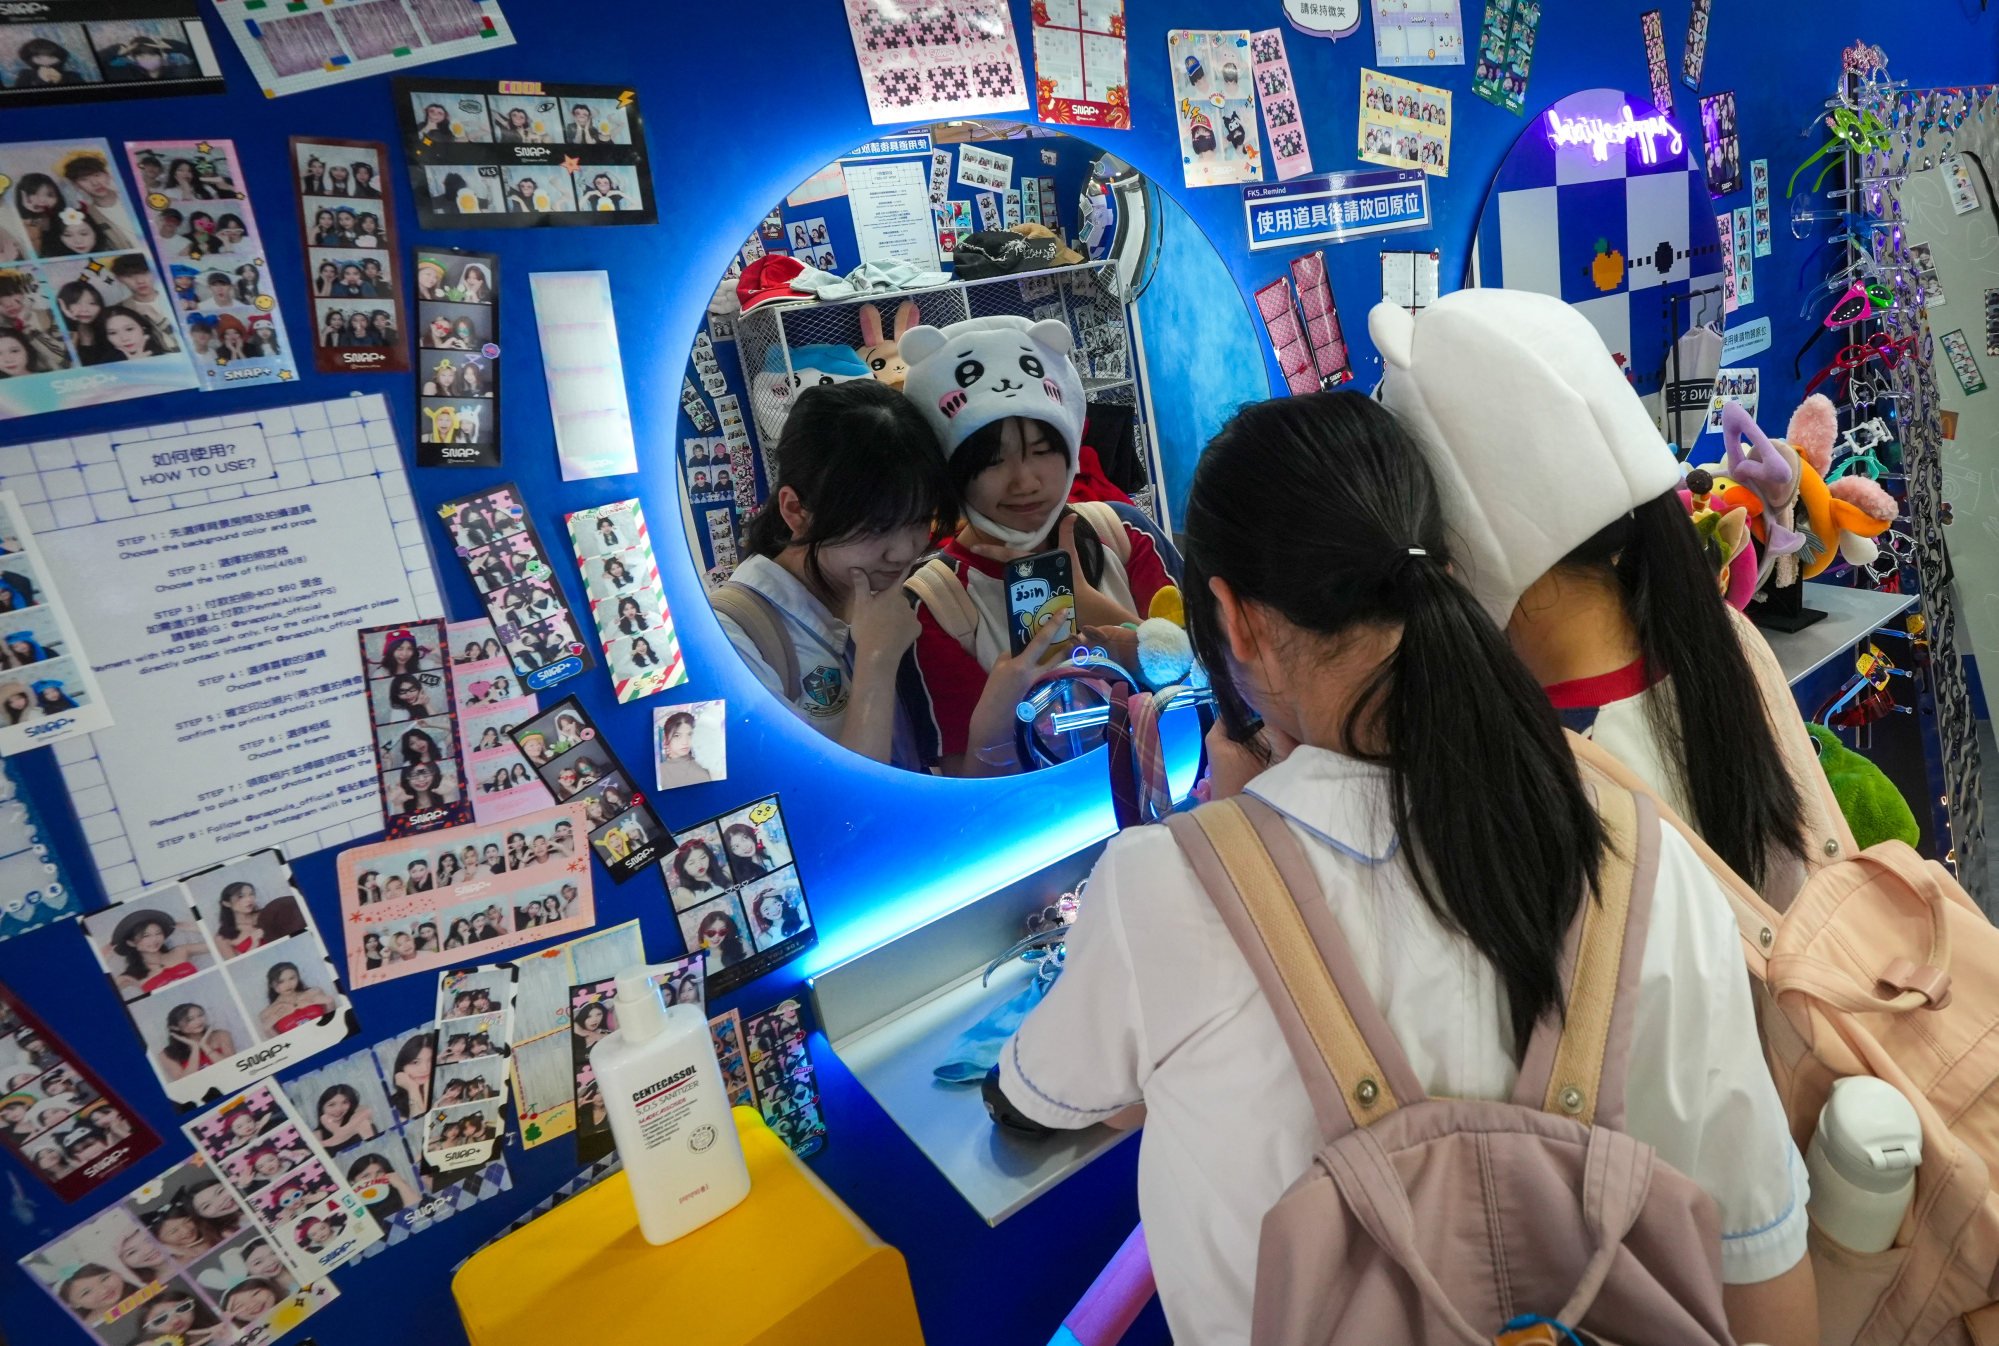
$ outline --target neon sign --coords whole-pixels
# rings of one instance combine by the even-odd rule
[[[1551,143],[1557,147],[1587,145],[1598,162],[1607,162],[1611,144],[1622,145],[1634,140],[1639,142],[1643,162],[1649,165],[1658,163],[1657,141],[1670,138],[1670,154],[1679,155],[1685,147],[1681,134],[1662,113],[1638,120],[1628,104],[1621,108],[1622,120],[1608,121],[1593,117],[1566,118],[1552,110],[1547,113],[1548,134]]]

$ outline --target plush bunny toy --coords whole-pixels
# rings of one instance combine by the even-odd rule
[[[858,312],[864,342],[858,349],[859,356],[868,367],[874,379],[896,389],[904,387],[908,366],[898,350],[901,338],[913,327],[921,322],[920,310],[913,300],[905,300],[896,310],[893,336],[885,339],[881,313],[873,304],[864,304]]]

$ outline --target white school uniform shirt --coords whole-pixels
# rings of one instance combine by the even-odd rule
[[[852,657],[849,625],[832,614],[795,576],[772,558],[753,554],[742,561],[731,574],[730,581],[755,589],[777,609],[782,629],[791,640],[797,657],[801,686],[797,700],[787,702],[796,714],[822,734],[837,741],[841,736],[852,683]],[[756,678],[781,701],[786,697],[781,673],[765,662],[753,639],[730,616],[716,612],[723,631]]]
[[[1317,1122],[1273,1012],[1214,906],[1166,827],[1141,827],[1114,837],[1094,870],[1061,977],[1001,1053],[1001,1087],[1018,1110],[1052,1127],[1085,1127],[1142,1100],[1147,1108],[1139,1167],[1139,1205],[1164,1310],[1179,1346],[1247,1346],[1262,1216],[1305,1171],[1318,1147]],[[1751,1284],[1784,1273],[1805,1256],[1807,1179],[1763,1059],[1736,927],[1725,898],[1682,837],[1664,828],[1652,912],[1642,964],[1626,1097],[1628,1130],[1715,1198],[1722,1212],[1724,1281]],[[1398,857],[1385,768],[1307,746],[1253,780],[1248,791],[1281,812],[1302,843],[1336,913],[1361,975],[1429,1095],[1504,1100],[1516,1081],[1503,993],[1486,958],[1430,915]]]

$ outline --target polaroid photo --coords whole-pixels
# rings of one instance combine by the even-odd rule
[[[0,1143],[66,1202],[73,1201],[121,1174],[158,1148],[159,1136],[120,1099],[111,1093],[105,1082],[6,987],[0,985]]]
[[[727,727],[727,704],[719,699],[655,707],[653,729],[656,788],[663,790],[727,779],[726,737]]]
[[[575,636],[575,619],[552,581],[553,573],[547,553],[533,527],[517,488],[510,483],[455,500],[438,507],[468,574],[478,583],[474,552],[524,532],[533,551],[523,565],[527,581],[544,580],[551,582],[509,603],[504,589],[485,594],[498,638],[530,691],[540,691],[587,670],[593,662],[589,652]],[[553,615],[535,617],[532,608],[554,605]]]

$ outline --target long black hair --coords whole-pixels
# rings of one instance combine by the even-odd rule
[[[824,588],[840,588],[818,571],[819,547],[920,524],[938,531],[954,524],[958,505],[936,436],[915,406],[897,390],[868,378],[845,383],[807,387],[796,398],[777,441],[777,475],[768,499],[746,527],[745,544],[750,553],[773,558],[788,546],[805,546],[810,571]],[[786,486],[792,488],[812,518],[804,534],[795,536],[781,515],[777,497]]]
[[[998,461],[1003,449],[1004,433],[1008,417],[990,423],[968,436],[950,456],[949,469],[952,486],[958,500],[966,500],[972,480]],[[1075,528],[1076,551],[1085,577],[1093,586],[1102,583],[1104,564],[1103,544],[1088,520],[1077,514]],[[1035,418],[1019,418],[1039,425],[1049,444],[1066,449],[1066,443],[1053,425]],[[1076,512],[1066,503],[1059,508],[1058,515]],[[1051,529],[1046,545],[1053,546],[1058,533]]]
[[[1802,799],[1784,764],[1756,678],[1743,652],[1697,532],[1675,492],[1667,492],[1612,523],[1563,558],[1560,569],[1613,571],[1649,673],[1669,679],[1672,696],[1649,698],[1648,724],[1693,811],[1699,834],[1747,884],[1761,888],[1772,859],[1784,853],[1803,856]]]
[[[1362,686],[1342,727],[1343,751],[1387,765],[1394,821],[1413,880],[1430,912],[1487,956],[1505,990],[1517,1057],[1537,1021],[1563,1004],[1558,960],[1573,918],[1598,876],[1605,836],[1547,699],[1470,593],[1450,574],[1445,522],[1433,477],[1416,442],[1391,413],[1357,392],[1337,392],[1271,400],[1242,408],[1206,447],[1191,483],[1185,523],[1186,603],[1191,639],[1209,671],[1227,733],[1241,743],[1253,739],[1253,714],[1234,681],[1211,578],[1312,636],[1327,640],[1351,631],[1400,627],[1399,645]]]
[[[243,890],[250,890],[254,895],[254,886],[244,881],[236,881],[225,886],[219,897],[217,916],[217,935],[223,939],[233,940],[238,938],[241,932],[236,913],[228,903]]]

